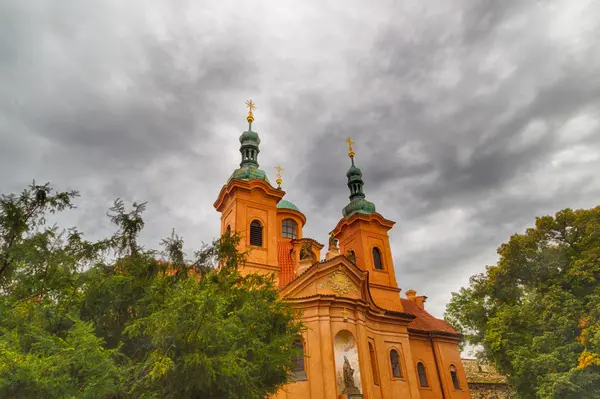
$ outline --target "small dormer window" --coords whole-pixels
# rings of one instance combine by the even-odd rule
[[[289,218],[282,221],[282,237],[285,238],[289,238],[296,239],[297,237],[297,223],[292,219]]]
[[[250,225],[250,245],[253,246],[262,247],[263,245],[263,228],[261,224],[258,220],[253,220]]]

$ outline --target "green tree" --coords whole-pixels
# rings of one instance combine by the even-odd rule
[[[56,227],[45,227],[46,214],[71,209],[77,192],[57,193],[48,185],[38,186],[34,184],[20,195],[1,196],[0,208],[0,398],[265,398],[287,381],[296,353],[293,345],[301,326],[288,304],[281,301],[272,278],[255,274],[243,275],[239,272],[246,255],[235,250],[240,238],[235,234],[227,234],[196,252],[192,260],[187,260],[183,250],[183,240],[174,233],[162,242],[162,251],[146,250],[137,243],[144,224],[142,215],[146,204],[134,203],[131,211],[118,199],[107,215],[119,230],[111,237],[97,242],[86,241],[77,229],[61,231]]]
[[[116,361],[116,352],[105,348],[102,341],[95,335],[93,326],[79,318],[77,309],[86,285],[85,268],[99,259],[110,244],[107,240],[94,243],[86,242],[77,230],[59,231],[57,227],[45,225],[46,216],[73,207],[72,201],[77,196],[77,192],[56,192],[48,185],[38,186],[34,184],[19,195],[2,195],[0,202],[0,398],[98,398],[109,397],[118,391],[120,375]]]
[[[479,348],[479,356],[495,363],[499,371],[506,375],[520,398],[600,398],[600,233],[600,206],[589,210],[562,210],[555,215],[536,218],[535,228],[528,228],[524,234],[514,234],[507,243],[498,248],[499,260],[497,265],[487,267],[486,272],[471,277],[469,286],[453,294],[446,310],[446,319],[465,334],[467,342]]]

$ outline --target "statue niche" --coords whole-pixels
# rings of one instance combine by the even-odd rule
[[[358,355],[355,338],[348,330],[341,330],[336,335],[334,339],[334,347],[338,392],[338,398],[343,399],[363,399],[361,383],[359,360]]]

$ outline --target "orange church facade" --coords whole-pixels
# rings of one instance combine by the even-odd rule
[[[388,233],[394,224],[375,211],[375,205],[367,200],[363,190],[362,171],[354,165],[353,143],[349,140],[351,164],[347,174],[350,201],[343,210],[343,216],[331,232],[328,248],[301,234],[307,219],[294,204],[284,199],[280,175],[274,188],[263,171],[259,169],[258,158],[260,139],[252,129],[252,103],[248,117],[249,129],[240,136],[242,162],[222,189],[214,205],[221,214],[221,233],[229,229],[241,233],[240,251],[251,250],[242,272],[274,273],[279,283],[281,296],[301,312],[305,327],[299,343],[306,357],[299,360],[290,382],[277,393],[274,399],[323,399],[346,398],[389,399],[395,398],[428,399],[457,399],[470,397],[459,350],[461,335],[446,322],[435,318],[425,310],[425,296],[417,296],[415,291],[409,289],[403,298],[397,283]]]

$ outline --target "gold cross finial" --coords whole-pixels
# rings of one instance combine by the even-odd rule
[[[349,149],[349,150],[348,154],[350,158],[353,158],[355,154],[352,147],[355,142],[349,137],[347,137],[346,141],[348,145]]]
[[[247,120],[249,123],[250,124],[254,121],[253,112],[256,108],[256,106],[251,99],[245,103],[249,110],[247,118]]]
[[[276,182],[279,188],[281,187],[282,181],[281,173],[284,169],[279,165],[276,165],[275,168],[277,171],[278,172]]]

